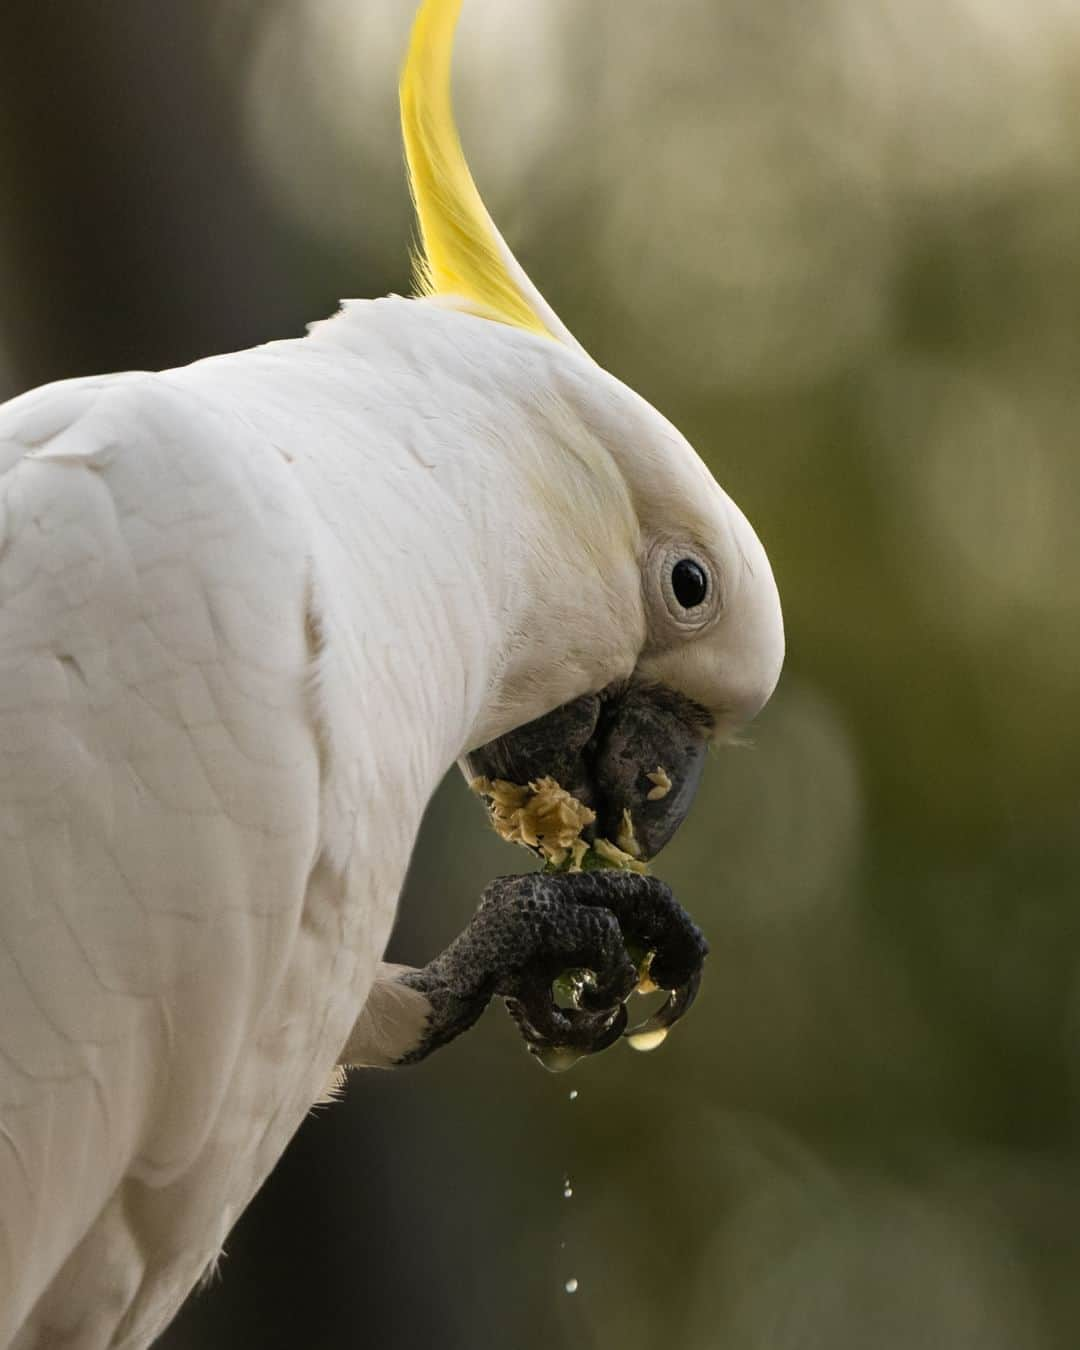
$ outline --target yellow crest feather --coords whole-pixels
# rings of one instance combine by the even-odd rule
[[[411,190],[420,228],[422,252],[415,262],[415,285],[421,296],[458,296],[477,305],[502,322],[548,337],[557,336],[537,311],[548,308],[532,287],[508,252],[481,198],[466,161],[455,122],[451,96],[451,72],[454,35],[463,0],[424,0],[416,18],[400,85],[402,125]]]

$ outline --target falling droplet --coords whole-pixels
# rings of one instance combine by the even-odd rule
[[[573,1190],[568,1180],[564,1185],[563,1196],[567,1199],[572,1198],[573,1194]]]
[[[577,1292],[579,1285],[577,1278],[570,1278],[565,1283],[564,1287],[567,1294],[573,1294]]]
[[[569,1100],[574,1101],[578,1098],[579,1094],[578,1090],[574,1089],[569,1092]]]

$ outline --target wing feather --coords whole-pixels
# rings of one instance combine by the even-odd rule
[[[303,897],[318,848],[319,758],[308,698],[309,651],[305,623],[308,541],[281,459],[236,423],[155,376],[132,375],[49,386],[0,409],[0,1190],[0,1344],[18,1330],[57,1344],[82,1284],[100,1316],[116,1316],[135,1301],[149,1264],[181,1263],[197,1217],[183,1223],[185,1181],[231,1105],[230,1138],[267,1128],[257,1103],[235,1104],[245,1080],[240,1068],[295,943]],[[199,1203],[213,1231],[229,1222],[228,1168],[202,1169]],[[104,1224],[109,1229],[82,1267],[76,1257]],[[160,1232],[152,1224],[166,1204],[178,1221]],[[125,1252],[112,1271],[107,1253]]]

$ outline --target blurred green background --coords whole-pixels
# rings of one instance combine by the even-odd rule
[[[588,349],[681,426],[760,530],[785,598],[790,655],[779,693],[745,745],[717,754],[693,817],[658,867],[712,939],[705,992],[693,1017],[652,1057],[619,1048],[558,1079],[529,1060],[501,1009],[427,1065],[397,1075],[354,1075],[344,1104],[316,1113],[233,1235],[219,1281],[195,1298],[162,1343],[166,1350],[337,1347],[679,1350],[1061,1350],[1080,1344],[1080,721],[1076,708],[1080,659],[1080,6],[1066,0],[466,0],[457,73],[462,133],[488,206],[538,284]],[[396,128],[395,86],[412,0],[9,0],[0,63],[0,390],[103,369],[163,366],[297,332],[344,297],[406,290],[411,225]],[[493,837],[457,779],[436,796],[421,836],[392,954],[421,964],[463,927],[487,879],[528,863]]]

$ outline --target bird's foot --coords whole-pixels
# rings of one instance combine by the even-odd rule
[[[433,1008],[424,1038],[407,1059],[418,1060],[472,1025],[493,995],[503,997],[531,1052],[551,1069],[564,1069],[583,1056],[605,1049],[625,1033],[638,1048],[652,1048],[687,1010],[697,993],[707,944],[665,884],[653,877],[607,869],[580,873],[539,873],[498,879],[490,884],[468,929],[429,966],[403,977],[403,982],[423,993]],[[627,1033],[627,999],[636,988],[669,990],[669,999],[646,1023]]]

